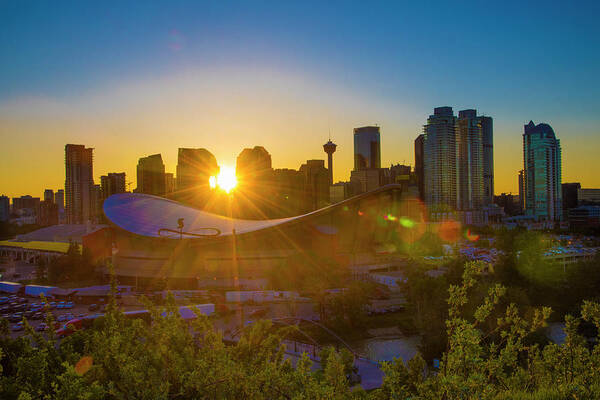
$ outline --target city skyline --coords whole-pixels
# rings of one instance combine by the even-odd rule
[[[219,4],[161,7],[120,3],[118,9],[87,4],[55,5],[0,4],[0,15],[7,16],[0,25],[0,50],[11,60],[0,67],[0,135],[4,141],[0,153],[0,191],[11,198],[26,194],[41,196],[45,188],[63,188],[63,145],[74,142],[95,148],[94,181],[110,172],[123,170],[136,188],[136,161],[141,157],[161,152],[167,172],[176,172],[178,147],[205,148],[212,152],[220,165],[233,166],[241,149],[264,146],[272,156],[274,168],[298,168],[308,159],[326,159],[321,147],[330,134],[336,145],[333,181],[348,180],[353,164],[352,129],[377,123],[381,128],[381,166],[403,163],[414,165],[413,142],[432,108],[449,105],[457,110],[473,108],[494,118],[495,193],[518,192],[516,174],[522,167],[521,140],[522,126],[531,120],[549,123],[560,137],[563,150],[562,182],[580,181],[583,187],[600,187],[600,179],[590,166],[600,145],[596,72],[600,67],[600,56],[592,48],[599,29],[593,17],[597,4],[580,7],[510,3],[482,8],[472,5],[346,6],[274,4],[262,7],[238,3],[236,12]]]

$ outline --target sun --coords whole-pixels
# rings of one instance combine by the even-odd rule
[[[211,176],[209,182],[211,188],[215,188],[218,187],[225,192],[229,193],[235,188],[237,184],[237,180],[234,168],[226,166],[222,166],[219,173],[217,177]]]

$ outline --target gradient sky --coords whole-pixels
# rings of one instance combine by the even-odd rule
[[[600,31],[598,2],[488,2],[343,2],[273,1],[233,2],[23,1],[0,1],[0,194],[42,196],[44,189],[64,187],[64,144],[76,143],[95,148],[94,179],[108,172],[125,172],[135,188],[135,167],[139,157],[161,152],[168,172],[175,172],[177,147],[205,147],[215,154],[220,164],[233,165],[242,148],[261,144],[271,153],[274,168],[298,168],[306,159],[325,158],[322,146],[330,132],[339,149],[334,156],[334,180],[348,180],[353,163],[352,127],[378,123],[381,127],[382,163],[414,163],[413,141],[435,106],[451,105],[456,111],[471,107],[494,118],[496,192],[517,192],[517,171],[522,168],[522,126],[529,121],[550,123],[561,140],[563,155],[563,182],[578,181],[585,187],[600,187],[598,156],[600,149]]]

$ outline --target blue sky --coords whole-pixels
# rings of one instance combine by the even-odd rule
[[[391,138],[384,160],[392,162],[412,161],[411,143],[434,106],[451,105],[458,109],[475,108],[496,118],[496,171],[510,163],[510,172],[498,176],[504,191],[513,189],[519,157],[501,155],[499,151],[519,150],[522,125],[530,120],[550,122],[563,142],[563,154],[570,139],[575,147],[585,138],[598,150],[600,142],[598,126],[600,53],[599,3],[595,2],[562,3],[542,2],[430,2],[422,4],[395,2],[300,2],[277,1],[233,2],[127,2],[1,1],[0,6],[0,120],[13,128],[23,127],[24,136],[33,141],[43,128],[34,133],[19,120],[40,121],[38,128],[58,123],[49,110],[43,111],[38,99],[70,109],[88,98],[102,98],[88,107],[110,108],[111,95],[106,88],[139,87],[151,88],[155,82],[191,74],[197,77],[210,70],[215,92],[231,83],[224,71],[240,75],[240,96],[278,86],[277,103],[286,103],[286,87],[294,88],[293,99],[302,98],[298,112],[315,113],[308,105],[321,100],[328,112],[315,116],[315,133],[310,128],[310,118],[306,116],[307,135],[320,143],[326,129],[344,129],[335,133],[343,144],[350,133],[341,119],[364,111],[364,124],[380,122],[383,134]],[[585,175],[583,160],[589,156],[584,153],[576,159],[571,155],[572,168],[564,166],[564,180],[580,178],[590,184],[600,184],[597,178]],[[73,136],[102,150],[102,137],[82,130]],[[120,107],[136,107],[136,90],[130,89],[126,101],[115,102]],[[336,179],[347,179],[351,162],[345,163],[343,155]],[[268,136],[253,136],[273,153],[280,149],[276,143],[269,147]],[[298,167],[296,157],[282,157],[280,167]],[[133,171],[138,155],[132,155],[120,169]],[[59,117],[77,123],[77,111]],[[302,159],[323,157],[318,147],[314,155],[304,154]],[[223,157],[230,162],[241,149]],[[211,147],[202,143],[187,143],[199,147]],[[237,91],[229,87],[227,97]],[[238,122],[241,126],[250,123],[245,119]],[[176,153],[176,142],[168,152]],[[269,76],[279,76],[274,84]],[[23,120],[11,119],[18,113]],[[37,99],[34,103],[22,99]]]

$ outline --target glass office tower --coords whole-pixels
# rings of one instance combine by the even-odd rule
[[[377,126],[365,126],[365,127],[354,128],[354,170],[356,171],[368,169],[377,169],[381,168],[380,132],[380,128]]]
[[[525,205],[526,214],[534,217],[538,220],[552,220],[559,221],[562,217],[561,167],[561,151],[560,142],[556,137],[554,131],[548,124],[542,123],[535,125],[531,120],[524,128],[523,140]]]

